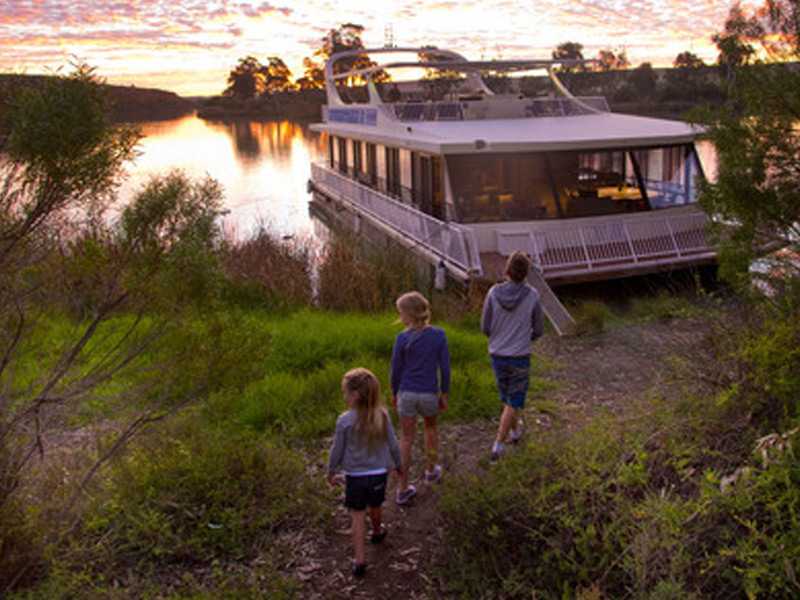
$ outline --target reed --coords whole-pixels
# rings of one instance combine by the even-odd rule
[[[228,288],[228,298],[239,304],[276,307],[310,304],[312,295],[310,251],[307,243],[303,241],[283,241],[262,225],[250,238],[242,240],[229,239],[223,251],[223,262],[225,271],[230,281]]]

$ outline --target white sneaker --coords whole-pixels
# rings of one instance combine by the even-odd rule
[[[495,441],[492,446],[490,457],[490,464],[496,464],[503,455],[504,453],[504,444],[500,442]]]
[[[398,490],[396,496],[396,504],[402,506],[406,504],[413,498],[416,493],[416,489],[413,485],[409,485],[405,490]]]
[[[442,477],[442,469],[441,465],[435,465],[433,471],[428,472],[427,470],[425,473],[425,481],[427,485],[432,485],[440,481]]]

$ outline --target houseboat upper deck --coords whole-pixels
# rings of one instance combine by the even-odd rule
[[[575,97],[559,82],[556,69],[574,67],[575,61],[540,60],[518,61],[468,61],[455,52],[426,48],[345,51],[331,57],[326,65],[327,102],[322,122],[311,127],[328,135],[329,154],[326,161],[312,166],[311,187],[318,207],[360,229],[365,222],[401,242],[433,264],[443,264],[451,276],[461,280],[501,278],[505,257],[516,248],[529,252],[549,283],[616,277],[712,262],[716,255],[705,235],[707,217],[696,207],[695,178],[704,176],[694,143],[700,131],[688,123],[612,113],[603,97]],[[529,98],[518,92],[495,94],[483,78],[486,74],[529,71],[545,70],[557,93]],[[395,81],[387,76],[388,71],[402,68],[428,74],[419,81]],[[372,56],[386,53],[412,55],[417,59],[374,64]],[[349,85],[361,77],[363,85]]]

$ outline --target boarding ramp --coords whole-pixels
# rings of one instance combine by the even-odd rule
[[[529,284],[537,290],[539,294],[540,303],[544,314],[548,319],[559,336],[567,335],[573,332],[575,323],[571,316],[550,287],[545,280],[540,269],[534,265],[530,270],[527,280]]]

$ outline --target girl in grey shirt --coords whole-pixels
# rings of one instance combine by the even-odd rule
[[[367,369],[359,368],[347,372],[342,381],[342,391],[349,410],[339,416],[328,464],[328,481],[331,486],[336,485],[335,473],[341,468],[346,477],[345,506],[349,509],[352,523],[352,541],[354,549],[354,559],[351,564],[353,575],[362,576],[365,570],[365,541],[366,529],[365,516],[368,511],[372,527],[371,542],[380,543],[387,534],[381,516],[381,507],[385,499],[385,490],[390,462],[394,462],[398,474],[402,474],[402,463],[400,451],[389,416],[381,401],[380,384],[376,376]]]

